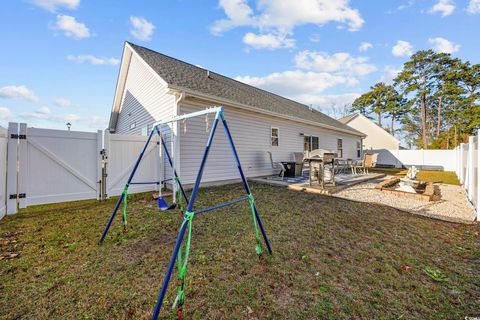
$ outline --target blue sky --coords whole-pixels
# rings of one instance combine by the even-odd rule
[[[66,128],[66,122],[72,122],[72,130],[93,130],[106,128],[109,117],[123,45],[126,40],[291,98],[329,112],[334,107],[341,108],[378,81],[390,81],[414,50],[432,48],[437,51],[450,52],[457,57],[479,63],[480,0],[428,0],[370,1],[288,0],[152,1],[25,0],[3,2],[0,14],[0,24],[3,45],[0,51],[0,125],[5,126],[10,121],[27,122],[31,127]]]

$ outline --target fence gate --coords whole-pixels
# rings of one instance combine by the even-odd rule
[[[6,213],[6,200],[7,202],[6,195],[6,175],[7,169],[6,171],[7,159],[7,148],[8,138],[6,129],[0,128],[0,220]]]
[[[8,198],[7,209],[10,214],[16,212],[16,203],[21,209],[31,205],[90,199],[101,199],[101,161],[102,139],[101,130],[95,133],[31,128],[27,128],[26,124],[9,123],[9,132],[7,182],[7,194]]]
[[[147,136],[133,135],[111,134],[105,130],[105,146],[106,156],[105,160],[106,182],[106,193],[108,197],[119,195],[123,192],[124,186],[147,139]],[[147,149],[135,175],[135,179],[129,188],[129,193],[143,192],[157,190],[159,186],[156,184],[162,175],[163,166],[159,155],[160,148],[158,139],[152,139]]]

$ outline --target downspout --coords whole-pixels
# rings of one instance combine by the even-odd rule
[[[180,149],[180,139],[179,135],[180,131],[180,123],[177,121],[172,124],[173,135],[174,137],[171,143],[171,148],[173,155],[173,165],[177,172],[180,177],[181,173]],[[176,116],[180,114],[180,108],[179,104],[185,100],[186,95],[184,91],[176,92],[174,96],[175,100],[174,106],[173,115]],[[173,202],[176,203],[176,196],[177,186],[175,182],[172,184],[173,198]],[[177,168],[177,162],[180,165]]]

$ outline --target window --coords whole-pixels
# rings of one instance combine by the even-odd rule
[[[319,148],[319,138],[314,136],[312,136],[311,139],[311,150],[315,150]]]
[[[271,146],[279,146],[279,129],[274,127],[271,127]]]
[[[319,148],[319,138],[315,136],[310,136],[306,135],[305,137],[304,135],[304,151],[311,151]]]
[[[357,158],[360,158],[361,156],[361,141],[357,141],[356,146],[357,144]]]
[[[141,135],[146,136],[148,135],[148,126],[144,127],[141,129]]]
[[[136,128],[136,122],[134,122],[130,124],[130,129],[132,129]]]
[[[337,157],[339,158],[343,158],[343,140],[341,139],[337,139]]]

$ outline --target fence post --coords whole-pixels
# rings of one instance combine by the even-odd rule
[[[18,141],[18,123],[9,123],[8,127],[7,154],[7,176],[6,199],[6,210],[7,215],[11,215],[17,213],[17,163]]]
[[[102,200],[103,196],[102,191],[102,160],[103,138],[103,134],[102,130],[97,130],[96,140],[97,144],[96,149],[96,156],[97,158],[96,162],[97,166],[97,200]]]
[[[26,208],[28,205],[29,190],[28,179],[29,172],[28,171],[28,156],[27,145],[29,137],[27,131],[28,131],[26,123],[20,123],[19,128],[18,152],[17,156],[18,162],[18,183],[17,188],[19,196],[18,203],[20,208]]]
[[[468,163],[467,165],[468,171],[467,170],[468,177],[467,181],[468,199],[472,202],[474,198],[475,187],[475,177],[476,179],[475,170],[474,156],[475,148],[475,137],[473,136],[469,136],[469,144],[468,142],[469,148],[468,155],[467,159]]]
[[[108,129],[107,128],[104,132],[104,163],[103,161],[104,167],[104,172],[105,176],[103,182],[104,180],[105,186],[105,198],[108,199],[110,198],[110,181],[109,179],[111,178],[109,172],[109,159],[111,143],[110,137],[110,133]]]

